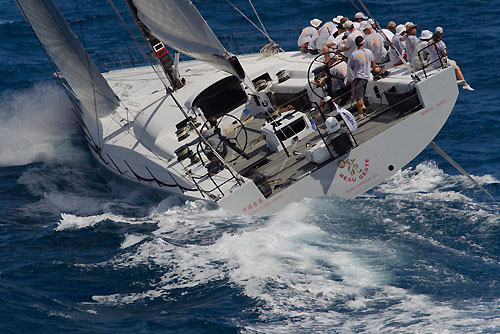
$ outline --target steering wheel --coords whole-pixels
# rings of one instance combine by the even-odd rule
[[[315,95],[321,99],[324,99],[328,94],[326,89],[326,85],[320,84],[319,80],[325,76],[329,77],[328,76],[327,72],[334,66],[346,58],[340,55],[337,61],[331,62],[330,60],[330,64],[326,64],[323,60],[324,54],[332,52],[324,52],[317,55],[310,64],[308,70],[308,83],[311,90]],[[317,87],[321,87],[322,95],[317,92]]]
[[[242,155],[244,155],[244,152],[247,147],[248,139],[248,135],[246,127],[243,124],[238,118],[229,114],[225,114],[218,118],[216,127],[218,127],[225,117],[229,117],[234,119],[231,123],[234,125],[238,124],[240,126],[234,127],[234,131],[231,131],[228,136],[226,133],[221,133],[221,140],[217,147],[213,147],[216,151],[220,146],[224,142],[236,155],[229,160],[225,160],[230,163],[238,159]],[[200,133],[202,133],[206,130],[210,128],[209,121],[206,121],[200,129]],[[200,141],[197,147],[198,153],[200,148],[203,141]]]

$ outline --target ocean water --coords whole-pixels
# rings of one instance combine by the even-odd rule
[[[495,1],[475,0],[365,1],[370,10],[381,23],[413,21],[423,30],[442,25],[450,59],[456,60],[475,92],[461,91],[453,113],[435,141],[497,199],[493,202],[429,147],[394,177],[358,199],[350,200],[328,197],[292,204],[275,215],[259,218],[234,215],[207,203],[163,194],[117,180],[94,162],[69,110],[69,100],[51,78],[53,70],[13,0],[0,0],[0,249],[0,333],[500,333],[500,109],[496,101],[500,87],[498,59],[500,17]],[[314,16],[326,21],[339,14],[350,16],[358,11],[349,1],[271,0],[254,3],[272,38],[290,51],[294,46],[298,32]],[[89,50],[113,50],[134,45],[105,0],[60,1],[56,2],[79,37],[83,35]],[[218,35],[243,32],[237,46],[241,50],[266,41],[225,1],[198,0],[197,7]],[[247,0],[232,1],[256,22]],[[119,9],[126,14],[123,2],[115,1]]]

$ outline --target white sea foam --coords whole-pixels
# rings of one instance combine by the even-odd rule
[[[43,161],[54,157],[61,142],[76,130],[69,100],[58,86],[54,84],[39,84],[31,89],[23,91],[10,91],[1,95],[0,120],[0,166],[22,165],[37,161]]]
[[[377,189],[385,193],[392,194],[407,194],[426,193],[431,196],[445,200],[467,200],[468,198],[454,190],[448,191],[447,189],[451,187],[457,186],[463,189],[476,187],[468,178],[462,175],[450,175],[446,174],[432,160],[418,164],[415,168],[408,168],[399,171],[388,181],[380,185]],[[488,184],[499,183],[499,181],[490,175],[476,176],[472,175],[473,179],[483,186]]]
[[[57,230],[87,228],[108,220],[134,224],[154,223],[157,227],[153,232],[126,234],[120,246],[122,253],[103,263],[82,266],[110,266],[117,270],[138,266],[155,267],[160,277],[139,292],[92,296],[95,305],[119,306],[157,299],[168,301],[190,293],[191,289],[226,281],[249,297],[259,301],[257,309],[261,322],[239,323],[248,332],[282,333],[299,332],[328,332],[333,328],[340,333],[360,332],[365,333],[472,333],[499,327],[500,323],[494,316],[496,306],[480,303],[478,308],[459,308],[451,302],[439,302],[428,296],[411,292],[397,286],[387,269],[396,262],[404,261],[389,242],[347,237],[337,233],[327,232],[322,228],[327,220],[337,227],[339,220],[352,218],[352,207],[362,208],[366,220],[380,220],[380,224],[405,236],[459,257],[480,257],[484,262],[497,264],[494,260],[450,247],[437,239],[414,232],[402,216],[380,217],[380,212],[371,210],[374,199],[337,202],[329,198],[292,204],[276,215],[266,218],[256,218],[236,216],[203,201],[186,201],[179,197],[170,197],[162,202],[145,217],[135,219],[108,214],[79,217],[68,214],[63,214]],[[388,196],[387,201],[399,203],[398,196],[405,198],[407,202],[416,201],[426,203],[432,193],[439,194],[434,199],[442,201],[445,209],[447,191],[454,196],[455,192],[441,189],[448,176],[432,164],[421,164],[415,170],[418,181],[414,183],[412,170],[402,172],[381,188],[387,190],[401,186],[406,189],[395,195]],[[499,214],[485,209],[470,213],[470,208],[478,205],[465,197],[456,196],[453,200],[465,203],[464,209],[447,209],[449,214],[474,217],[470,224],[498,222]],[[427,266],[424,270],[461,281],[460,272],[454,278],[437,267]],[[317,215],[315,206],[327,207],[328,214]],[[402,215],[407,214],[405,203],[400,203]]]
[[[80,217],[70,214],[61,214],[61,219],[55,229],[56,231],[60,231],[70,229],[80,229],[90,227],[94,225],[104,221],[109,220],[117,222],[125,221],[128,223],[134,223],[130,218],[127,219],[117,215],[109,214],[103,214],[94,216]]]
[[[132,234],[127,234],[125,235],[125,239],[122,243],[120,247],[120,249],[124,249],[135,245],[139,243],[143,240],[147,238],[147,236],[146,235]]]
[[[386,267],[379,264],[389,261],[403,261],[397,258],[391,245],[377,240],[360,241],[329,234],[319,227],[318,220],[328,218],[315,216],[313,201],[308,201],[290,205],[279,214],[264,220],[244,219],[239,227],[218,235],[210,244],[176,244],[175,240],[189,235],[199,227],[206,232],[218,231],[218,222],[237,218],[222,210],[205,208],[203,202],[193,201],[182,205],[178,203],[163,203],[168,209],[163,212],[157,208],[147,219],[155,220],[159,228],[147,237],[139,234],[127,235],[121,247],[125,252],[103,265],[111,265],[118,270],[124,267],[150,265],[164,270],[163,276],[142,292],[93,296],[94,302],[101,305],[116,306],[160,298],[167,301],[179,295],[171,292],[182,291],[183,298],[194,287],[199,287],[223,280],[228,280],[248,296],[260,301],[258,309],[262,321],[238,324],[246,328],[244,332],[275,333],[307,332],[316,333],[330,332],[334,327],[337,333],[435,333],[478,333],[488,329],[500,329],[500,320],[494,316],[500,300],[490,304],[481,303],[464,309],[447,302],[439,302],[426,295],[416,294],[394,285]],[[434,240],[422,239],[438,247],[447,247]],[[398,224],[386,218],[384,224]],[[341,212],[336,207],[331,212]]]

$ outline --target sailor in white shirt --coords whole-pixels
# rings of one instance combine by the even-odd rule
[[[407,22],[405,26],[406,28],[406,32],[407,36],[406,41],[406,49],[407,61],[411,61],[412,60],[415,49],[415,48],[419,42],[419,40],[416,36],[417,29],[417,25],[411,22]]]
[[[352,22],[353,22],[354,26],[355,29],[359,30],[361,22],[368,19],[368,17],[366,17],[364,13],[361,12],[357,12],[359,13],[356,13],[354,18]]]
[[[330,69],[330,73],[332,76],[332,84],[333,92],[342,88],[346,85],[347,67],[347,63],[342,61],[337,64]]]
[[[441,39],[442,31],[442,27],[436,27],[434,39],[431,40],[429,44],[434,45],[429,48],[429,62],[432,67],[437,67],[441,66],[440,58],[444,65],[446,65],[446,45]]]
[[[354,79],[352,85],[353,97],[357,102],[357,110],[360,117],[363,118],[363,109],[365,109],[364,98],[367,84],[371,74],[369,69],[373,69],[374,72],[380,72],[380,68],[376,65],[373,53],[368,49],[363,49],[364,40],[362,36],[358,36],[355,40],[357,50],[351,54],[351,58],[349,58],[348,65],[354,75]]]
[[[396,23],[394,21],[390,21],[387,26],[387,28],[385,28],[381,29],[383,34],[388,38],[386,40],[384,37],[384,45],[388,50],[390,42],[393,39],[396,27]]]
[[[319,36],[315,42],[315,47],[320,51],[321,51],[323,46],[328,43],[328,41],[329,37],[333,35],[337,30],[337,24],[336,24],[332,21],[327,21],[319,30]]]
[[[410,61],[411,64],[414,69],[419,70],[423,68],[427,63],[427,59],[428,51],[427,47],[429,42],[433,35],[431,31],[427,30],[423,30],[420,37],[420,41],[415,48],[414,53],[413,51],[413,56]]]
[[[404,34],[405,34],[406,30],[405,26],[401,24],[396,27],[396,33],[392,39],[392,43],[397,50],[401,56],[404,56],[406,46]],[[401,65],[403,63],[402,62],[398,55],[394,50],[393,48],[390,48],[390,57],[391,63],[395,66]]]
[[[361,31],[354,29],[354,25],[352,21],[346,21],[343,25],[345,29],[349,32],[349,34],[346,39],[345,46],[335,51],[335,54],[344,53],[347,58],[350,58],[351,54],[358,49],[355,43],[355,40],[357,36],[361,36],[363,35]]]
[[[440,60],[439,62],[438,58],[443,56],[442,61],[446,61],[447,53],[445,43],[441,40],[443,33],[443,27],[436,27],[434,35],[434,39],[429,42],[429,44],[436,45],[429,48],[429,61],[432,65],[431,66],[437,67],[441,65]],[[456,62],[450,59],[447,59],[448,64],[454,67],[455,72],[457,80],[457,84],[462,85],[462,88],[466,90],[473,91],[474,89],[466,82],[462,73],[459,67]]]
[[[332,53],[341,46],[345,38],[346,38],[345,34],[345,30],[343,26],[344,25],[339,24],[337,27],[337,37],[332,36],[334,35],[329,36],[329,37],[326,44],[322,47],[322,52],[324,52],[325,53],[324,60],[325,63],[328,63],[332,57],[336,55]]]
[[[371,25],[368,21],[365,21],[361,24],[361,28],[363,32],[365,41],[364,48],[371,50],[375,58],[375,62],[378,64],[386,63],[389,59],[388,53],[384,46],[384,38],[378,33],[373,30]]]
[[[310,26],[304,28],[299,36],[297,43],[300,50],[304,52],[307,52],[307,46],[319,36],[318,29],[322,22],[322,21],[318,19],[314,19],[310,21]]]

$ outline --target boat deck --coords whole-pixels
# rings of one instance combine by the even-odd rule
[[[315,131],[287,148],[278,152],[271,152],[268,148],[261,128],[265,122],[264,115],[256,115],[244,123],[248,137],[245,151],[249,159],[239,156],[230,149],[226,158],[231,164],[235,171],[245,176],[253,170],[265,176],[272,190],[272,194],[278,193],[318,168],[340,157],[331,157],[320,164],[313,163],[306,159],[305,154],[308,148],[322,140],[319,132]],[[384,104],[371,104],[365,112],[366,117],[358,123],[358,129],[352,133],[354,147],[367,141],[401,121],[411,114],[403,115]],[[317,111],[313,111],[314,114],[309,113],[309,117],[313,119],[323,135],[327,134],[326,127],[322,118]],[[338,115],[336,111],[325,115],[325,117]],[[240,141],[241,148],[245,145]],[[339,124],[344,125],[341,119]]]

